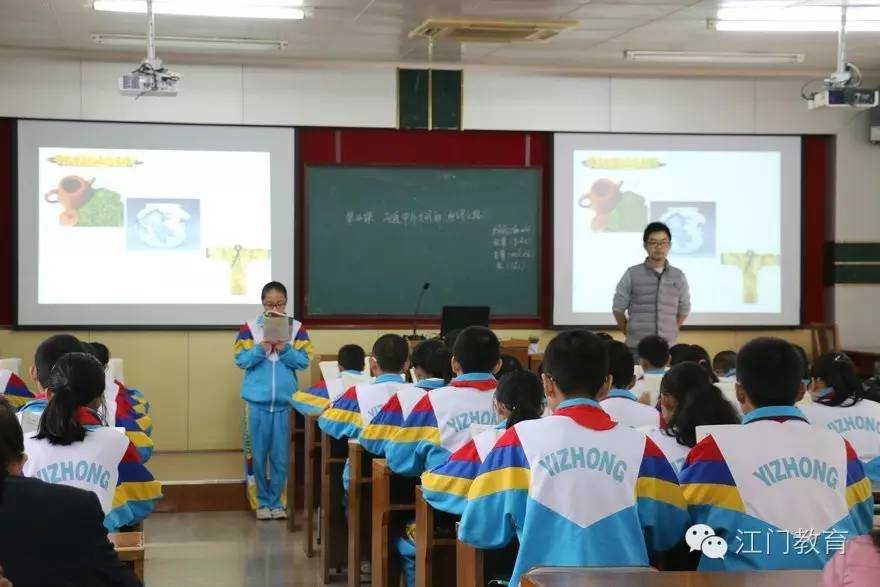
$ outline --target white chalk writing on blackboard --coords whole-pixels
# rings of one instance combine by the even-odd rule
[[[346,210],[345,215],[345,221],[347,225],[360,225],[381,224],[406,226],[452,224],[481,222],[486,219],[485,211],[478,209],[462,209],[444,211],[436,210],[394,210],[381,213],[381,217],[372,211],[364,211]]]
[[[514,271],[525,271],[535,256],[533,233],[533,228],[531,224],[516,225],[498,224],[492,228],[492,241],[494,266],[497,271],[505,272]]]

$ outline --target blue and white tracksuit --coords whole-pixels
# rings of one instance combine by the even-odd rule
[[[261,344],[263,337],[263,315],[254,321],[244,324],[239,331],[234,347],[236,365],[245,371],[241,394],[246,403],[243,425],[243,441],[246,458],[246,470],[249,500],[252,508],[280,509],[284,506],[286,481],[288,473],[290,436],[289,419],[292,398],[298,384],[296,371],[307,368],[313,356],[313,349],[306,331],[298,321],[294,321],[292,343],[287,343],[280,352],[274,352],[267,356]]]

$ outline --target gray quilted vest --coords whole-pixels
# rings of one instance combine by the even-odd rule
[[[629,309],[628,330],[626,344],[632,348],[636,347],[641,339],[650,335],[658,335],[666,339],[672,347],[676,342],[678,334],[677,316],[679,303],[684,284],[684,273],[679,269],[668,265],[661,274],[643,262],[628,269],[631,280],[631,292]]]

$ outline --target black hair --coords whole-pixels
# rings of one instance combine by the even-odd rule
[[[55,364],[48,379],[48,390],[52,396],[39,421],[37,439],[46,439],[53,445],[67,446],[75,442],[84,440],[86,431],[78,419],[78,409],[87,406],[103,394],[105,383],[104,370],[95,357],[84,352],[73,352],[63,356]]]
[[[736,361],[736,353],[731,350],[724,350],[715,355],[712,361],[712,366],[715,371],[719,371],[726,374],[735,369]]]
[[[672,238],[671,232],[669,228],[665,223],[659,222],[650,222],[646,227],[643,234],[643,243],[647,243],[650,234],[658,232],[665,232],[671,242]]]
[[[278,291],[282,293],[287,300],[288,295],[286,287],[282,283],[278,281],[270,281],[263,286],[261,293],[261,300],[265,299],[268,293],[272,291]]]
[[[686,350],[683,354],[684,362],[694,362],[700,365],[707,373],[712,383],[718,383],[719,379],[717,375],[712,367],[710,355],[706,349],[699,345],[693,344],[687,346]]]
[[[446,345],[450,349],[454,349],[456,341],[462,330],[463,329],[458,328],[448,331],[442,338]]]
[[[0,396],[0,501],[1,503],[4,483],[8,474],[7,469],[14,461],[20,460],[24,453],[23,432],[14,410],[6,398]]]
[[[696,363],[685,362],[670,368],[661,381],[660,390],[661,394],[669,394],[677,400],[677,404],[667,423],[665,433],[676,438],[677,442],[683,446],[694,447],[696,443],[696,426],[706,425],[737,424],[741,421],[737,410],[724,396],[719,388],[712,384],[705,369]]]
[[[372,354],[378,365],[381,370],[386,373],[399,373],[403,371],[409,356],[409,347],[407,342],[402,336],[395,334],[386,334],[379,337],[375,342],[372,348]]]
[[[454,377],[451,368],[451,363],[452,353],[442,339],[437,338],[424,341],[418,344],[412,353],[411,360],[413,368],[418,367],[424,371],[429,377],[442,379],[448,382]]]
[[[785,406],[793,406],[801,390],[802,362],[790,343],[782,339],[770,337],[761,337],[748,342],[740,351],[737,358],[737,379],[753,405],[759,407],[776,405]]]
[[[690,352],[690,344],[679,343],[670,347],[669,356],[669,365],[674,366],[686,360]]]
[[[817,399],[816,402],[831,406],[850,406],[864,399],[870,399],[876,401],[880,401],[879,397],[865,389],[850,358],[846,354],[834,352],[821,355],[813,362],[810,371],[810,377],[817,379],[821,379],[834,390],[833,394]]]
[[[501,367],[495,375],[495,377],[499,379],[509,373],[520,370],[523,370],[523,366],[519,360],[512,355],[505,353],[501,353],[499,357],[501,361]]]
[[[500,345],[497,337],[493,331],[483,326],[471,326],[461,330],[456,339],[453,349],[453,355],[461,367],[463,373],[477,373],[494,372],[500,357]]]
[[[543,364],[545,373],[558,387],[565,396],[584,396],[592,398],[601,390],[608,372],[608,353],[605,343],[596,335],[586,330],[579,329],[561,332],[549,342],[544,354]]]
[[[337,363],[345,370],[350,370],[359,372],[364,370],[365,360],[365,351],[361,346],[354,344],[345,344],[338,350]]]
[[[80,340],[73,336],[68,334],[57,334],[46,339],[36,348],[34,359],[34,364],[36,369],[38,382],[43,388],[47,387],[52,370],[58,360],[63,356],[69,353],[83,351],[83,344]]]
[[[634,364],[633,355],[629,348],[622,342],[613,340],[605,342],[607,348],[609,360],[609,373],[612,377],[614,387],[622,389],[628,389],[633,382],[634,376]]]
[[[95,357],[105,368],[108,366],[110,358],[110,352],[107,346],[99,342],[94,341],[89,343],[83,343],[84,350],[83,351]]]
[[[500,379],[495,394],[495,398],[498,403],[510,412],[505,427],[510,428],[518,422],[540,418],[544,410],[544,396],[543,387],[538,376],[529,371],[521,369],[507,373]]]
[[[810,371],[810,361],[807,354],[805,350],[802,346],[796,344],[792,344],[792,346],[799,357],[802,363],[802,380],[807,380],[811,378]]]
[[[637,346],[638,356],[657,368],[662,368],[666,366],[669,360],[670,354],[670,350],[668,342],[662,337],[655,335],[649,335],[640,340]]]
[[[595,334],[604,341],[609,342],[615,339],[609,334],[605,332],[599,332]]]

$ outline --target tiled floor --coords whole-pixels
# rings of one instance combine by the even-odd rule
[[[145,587],[258,587],[271,586],[316,587],[321,585],[318,569],[318,558],[306,559],[302,553],[302,531],[288,533],[286,525],[283,521],[257,522],[249,512],[222,512],[218,513],[156,514],[145,521],[146,558],[145,571]]]

